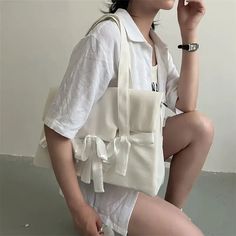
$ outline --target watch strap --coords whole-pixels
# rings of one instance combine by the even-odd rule
[[[199,44],[195,43],[188,43],[190,44],[186,44],[178,45],[178,48],[191,52],[195,51],[199,48]]]

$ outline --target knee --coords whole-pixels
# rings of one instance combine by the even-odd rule
[[[186,233],[186,236],[190,236],[188,235],[195,236],[204,236],[203,232],[198,228],[195,226],[193,227],[191,228],[193,229],[191,229],[187,232]],[[185,234],[182,234],[182,236],[184,236]]]
[[[197,135],[198,135],[198,137],[202,139],[207,140],[210,142],[212,142],[214,135],[214,125],[212,120],[207,117],[203,114],[198,111],[193,111],[195,112],[191,112],[191,114],[190,114],[193,126],[194,134]]]
[[[175,222],[175,228],[176,236],[190,236],[188,235],[195,236],[204,236],[204,235],[200,228],[197,226],[191,221],[184,216],[185,217],[179,217]],[[175,234],[170,234],[173,235]]]
[[[192,229],[190,229],[188,234],[185,236],[189,235],[194,236],[204,236],[203,232],[195,225],[193,225]]]
[[[179,232],[177,233],[180,233],[176,235],[186,236],[190,236],[188,235],[195,236],[204,236],[204,235],[200,228],[199,228],[194,224],[190,221],[189,220],[187,220],[182,221],[182,226],[181,223],[179,228],[177,227]]]

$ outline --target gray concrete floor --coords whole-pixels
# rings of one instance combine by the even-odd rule
[[[0,155],[0,236],[32,235],[45,236],[78,235],[74,229],[71,217],[64,200],[58,193],[58,185],[52,170],[35,167],[32,163],[32,158],[23,157],[12,157]],[[206,236],[236,236],[236,174],[227,174],[202,172],[194,186],[183,211],[191,218],[193,222],[201,228]],[[168,170],[167,168],[165,182],[160,191],[160,196],[163,197],[166,187],[168,176]],[[29,224],[27,228],[25,224]]]

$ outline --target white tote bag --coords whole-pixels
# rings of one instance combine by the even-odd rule
[[[125,30],[118,17],[114,14],[106,14],[97,20],[91,27],[88,32],[100,22],[109,19],[115,21],[119,27],[121,34],[121,50],[118,75],[118,87],[108,87],[103,96],[94,104],[87,120],[83,126],[71,140],[73,149],[73,157],[76,161],[76,173],[84,183],[89,183],[93,181],[95,192],[104,192],[103,182],[115,185],[134,189],[145,193],[152,196],[157,195],[158,191],[164,180],[165,169],[162,143],[163,139],[162,134],[163,111],[164,107],[162,101],[164,93],[144,90],[138,90],[131,88],[131,80],[129,76],[130,64],[130,56],[129,47]],[[44,135],[44,131],[42,131],[40,142],[34,161],[34,165],[44,167],[52,167],[50,158],[48,153],[46,140]],[[57,89],[51,89],[46,104],[44,113],[55,95]]]

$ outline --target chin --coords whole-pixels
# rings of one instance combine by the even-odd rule
[[[163,0],[162,3],[162,9],[165,10],[169,10],[173,8],[175,1],[176,0]]]

